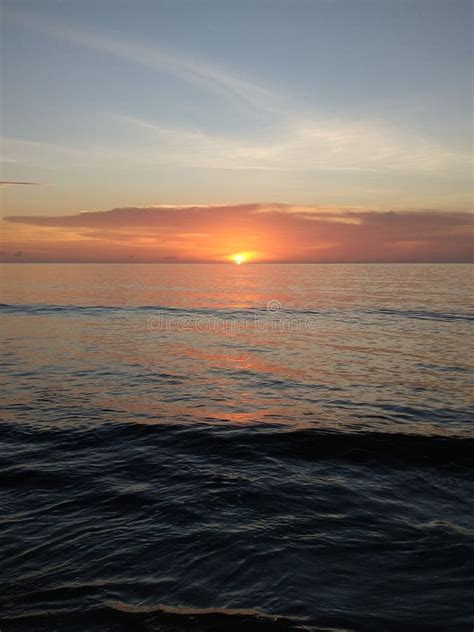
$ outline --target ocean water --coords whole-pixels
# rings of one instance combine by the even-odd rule
[[[0,426],[0,573],[1,630],[102,632],[125,630],[472,630],[474,443],[472,415],[472,267],[465,265],[17,265],[1,267],[2,415]]]

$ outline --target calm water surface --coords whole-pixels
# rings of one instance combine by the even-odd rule
[[[472,266],[456,265],[15,265],[0,268],[3,398],[0,431],[0,556],[3,561],[0,591],[2,630],[94,631],[137,630],[472,630],[472,592],[474,460],[472,422]]]

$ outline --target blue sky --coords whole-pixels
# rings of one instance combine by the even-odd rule
[[[246,2],[166,1],[3,1],[2,99],[3,179],[42,182],[43,187],[3,187],[3,213],[57,214],[130,205],[251,202],[267,201],[376,209],[412,209],[469,210],[472,200],[470,160],[472,152],[472,12],[470,1],[335,0]]]

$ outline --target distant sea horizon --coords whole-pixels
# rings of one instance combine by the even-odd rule
[[[428,260],[426,261],[249,261],[242,265],[248,266],[249,265],[451,265],[460,265],[473,264],[474,260],[452,261],[432,261]],[[163,264],[168,265],[181,264],[192,265],[197,264],[212,265],[217,264],[232,265],[236,265],[234,261],[186,261],[182,260],[162,261],[138,261],[130,260],[108,261],[96,260],[98,261],[72,261],[68,260],[52,261],[19,260],[17,261],[0,261],[0,265],[15,264],[57,264],[61,265],[68,264],[124,264],[128,265],[139,264]]]

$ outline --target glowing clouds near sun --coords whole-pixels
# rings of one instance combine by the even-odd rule
[[[463,212],[419,211],[395,212],[293,206],[280,204],[242,204],[238,205],[215,205],[130,207],[60,216],[9,216],[3,221],[0,257],[2,261],[18,261],[15,253],[22,252],[22,261],[112,261],[177,262],[232,262],[239,265],[249,262],[465,262],[473,260],[473,215]]]

